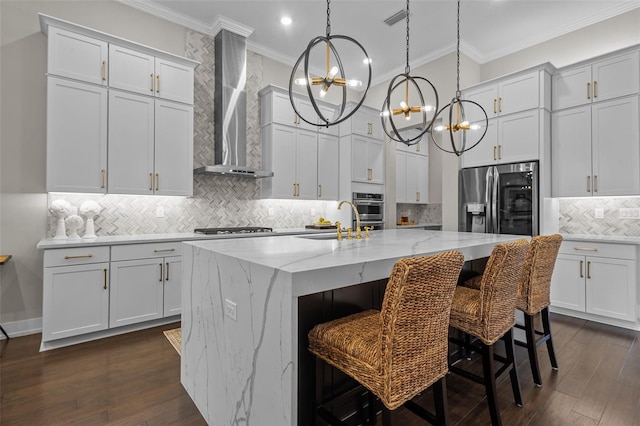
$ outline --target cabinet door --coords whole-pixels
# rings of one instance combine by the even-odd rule
[[[463,153],[461,162],[462,168],[466,168],[490,165],[495,164],[497,159],[498,137],[498,132],[497,119],[493,119],[488,121],[487,131],[483,139],[474,147]],[[441,137],[445,148],[450,149],[449,135],[449,131],[443,131]],[[468,141],[469,144],[474,143],[478,139],[470,133]]]
[[[109,310],[109,263],[100,263],[98,264],[44,268],[43,285],[43,341],[58,339],[108,329]]]
[[[485,111],[488,118],[496,117],[498,113],[497,97],[498,99],[498,88],[496,84],[491,84],[463,91],[464,93],[464,99],[478,103]],[[465,107],[465,116],[467,120],[471,122],[480,121],[484,119],[484,117],[476,106],[463,103],[462,106]]]
[[[561,253],[558,254],[552,278],[550,299],[553,306],[584,312],[586,308],[585,295],[586,260],[584,256],[580,256],[566,255]]]
[[[367,161],[369,170],[369,182],[383,184],[384,182],[384,145],[382,141],[370,139],[367,145]]]
[[[171,100],[191,105],[193,105],[194,78],[194,71],[192,67],[183,65],[177,63],[166,59],[155,58],[155,93],[158,98],[167,100]]]
[[[407,163],[407,151],[400,149],[396,149],[396,203],[408,203],[407,190],[407,182],[408,170]]]
[[[498,113],[502,115],[514,113],[531,109],[537,109],[539,106],[539,78],[538,71],[537,71],[503,80],[498,83]]]
[[[271,125],[271,136],[270,146],[266,150],[267,159],[270,166],[268,169],[274,173],[274,177],[268,178],[271,182],[271,192],[268,198],[285,199],[293,199],[295,194],[296,172],[296,147],[297,129],[292,127],[276,125]],[[266,127],[262,131],[268,131]]]
[[[587,196],[591,195],[591,106],[586,106],[552,113],[552,194],[556,197]]]
[[[164,317],[181,314],[182,276],[182,256],[175,256],[173,257],[168,257],[164,259],[165,270],[164,279],[164,310],[163,308]]]
[[[593,166],[593,195],[640,195],[640,145],[638,96],[624,98],[597,103],[592,105],[592,144]]]
[[[193,107],[166,101],[155,100],[155,160],[154,191],[156,195],[172,195],[191,196],[193,192]]]
[[[629,54],[594,63],[592,68],[593,76],[593,83],[592,92],[594,101],[602,101],[631,94],[635,94],[639,92],[640,80],[640,61],[638,52],[634,52]]]
[[[318,133],[318,200],[339,200],[339,138],[328,134]]]
[[[109,150],[108,154],[109,162],[109,174],[108,183],[109,193],[116,194],[153,194],[154,176],[154,102],[153,98],[113,90],[109,90]]]
[[[552,108],[554,111],[575,106],[587,104],[591,102],[591,65],[566,70],[552,75]]]
[[[383,130],[379,111],[374,110],[365,106],[361,106],[351,117],[352,133],[368,136],[380,139],[384,138],[384,132]]]
[[[147,321],[163,317],[164,266],[163,259],[143,259],[139,260],[111,262],[111,280],[109,327],[115,327]]]
[[[155,90],[155,63],[154,56],[112,44],[109,44],[109,87],[152,96]]]
[[[65,77],[99,85],[107,86],[107,69],[108,47],[107,43],[96,39],[53,27],[49,27],[48,34],[48,61],[47,68],[49,74]]]
[[[506,163],[527,161],[539,159],[539,111],[535,109],[498,118],[498,139],[499,143],[498,152],[498,161],[502,163]]]
[[[418,202],[419,198],[418,189],[418,171],[419,165],[418,156],[414,154],[406,154],[406,175],[405,182],[406,202],[414,204]]]
[[[368,146],[368,138],[361,136],[353,135],[351,139],[351,153],[352,163],[351,165],[352,181],[365,182],[369,182],[369,172],[367,152]]]
[[[48,76],[47,99],[47,192],[71,192],[106,193],[107,141],[107,89],[101,87]]]
[[[324,117],[331,121],[335,121],[336,117],[335,116],[337,112],[337,107],[333,106],[323,105],[325,104],[319,104],[318,107],[320,111]],[[339,136],[339,125],[334,125],[327,127],[318,127],[318,133],[324,133],[336,136]],[[323,123],[324,121],[318,118],[318,123]]]
[[[417,172],[416,176],[417,184],[417,197],[416,202],[419,204],[428,204],[428,180],[429,162],[428,157],[422,156],[417,156]]]
[[[627,260],[587,257],[586,276],[586,312],[629,321],[636,321],[635,308],[636,293],[635,289],[637,285],[636,278],[636,262]]]
[[[303,129],[297,129],[296,154],[296,161],[294,167],[296,167],[296,182],[298,185],[298,191],[297,198],[302,199],[313,200],[317,199],[318,193],[318,161],[317,132]]]
[[[293,109],[287,94],[276,92],[271,92],[270,96],[271,102],[266,108],[271,108],[271,119],[273,123],[276,123],[290,125],[297,125],[298,119]],[[302,106],[306,104],[300,104],[300,100],[296,97],[296,108],[304,115],[308,110]],[[264,125],[270,123],[269,119],[265,118],[265,122],[261,123]],[[266,114],[265,117],[270,116]]]

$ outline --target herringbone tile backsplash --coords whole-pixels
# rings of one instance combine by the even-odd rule
[[[567,234],[606,235],[640,237],[640,220],[621,218],[620,208],[640,209],[640,197],[610,198],[601,198],[559,199],[559,232]],[[597,208],[603,209],[604,218],[595,218],[595,212]]]

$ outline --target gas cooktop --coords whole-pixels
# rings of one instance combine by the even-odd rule
[[[235,234],[258,233],[273,232],[273,229],[268,227],[228,227],[224,228],[203,228],[195,229],[194,232],[204,234],[210,235],[225,234]]]

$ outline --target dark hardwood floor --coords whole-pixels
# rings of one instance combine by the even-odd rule
[[[179,325],[175,324],[65,348],[39,353],[40,334],[0,341],[0,426],[20,425],[205,425],[204,421],[179,382],[179,357],[161,332]],[[533,385],[525,350],[517,347],[518,369],[524,402],[521,409],[514,405],[509,380],[501,378],[498,387],[502,417],[504,425],[640,425],[640,333],[558,315],[552,315],[552,329],[560,370],[552,372],[544,345],[539,348],[543,386],[539,388]],[[482,386],[450,373],[447,379],[449,405],[452,423],[458,425],[489,425],[489,415]],[[424,424],[410,412],[400,409],[395,417],[399,426]],[[473,369],[480,368],[475,355],[471,361],[461,361]],[[417,397],[427,406],[431,403],[430,393]]]

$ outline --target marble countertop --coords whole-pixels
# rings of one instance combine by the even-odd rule
[[[564,240],[569,241],[580,241],[612,243],[631,244],[640,245],[640,237],[625,236],[605,235],[574,234],[561,234]]]

